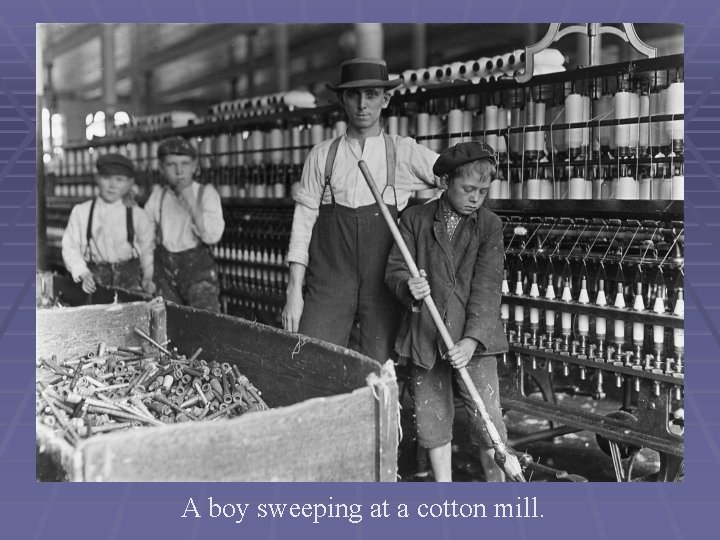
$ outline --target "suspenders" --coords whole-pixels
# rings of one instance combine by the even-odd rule
[[[157,232],[157,239],[158,245],[163,246],[162,218],[163,210],[163,205],[165,196],[167,192],[167,187],[163,187],[159,205],[159,210]],[[200,184],[198,195],[196,200],[196,204],[199,210],[201,207],[201,203],[205,188],[205,184]]]
[[[85,251],[85,258],[87,262],[94,262],[92,259],[92,252],[90,246],[92,239],[92,226],[95,207],[98,198],[94,198],[90,208],[86,233],[86,237],[87,245]],[[134,246],[134,240],[135,236],[134,229],[134,225],[132,213],[132,207],[126,207],[126,228],[127,240],[131,247],[132,251],[137,252]]]
[[[385,144],[387,167],[387,183],[382,193],[384,197],[384,192],[388,187],[392,188],[395,200],[395,205],[397,208],[397,196],[395,188],[396,153],[394,144],[391,137],[387,134],[383,132],[383,136]],[[342,138],[342,134],[332,142],[329,148],[325,164],[324,176],[325,180],[321,197],[320,204],[322,204],[322,200],[326,189],[330,187],[331,196],[333,206],[335,202],[334,192],[331,185],[332,170],[335,160],[338,148]]]

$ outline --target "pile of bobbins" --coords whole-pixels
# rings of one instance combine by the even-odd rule
[[[36,412],[38,421],[52,428],[73,447],[82,439],[93,435],[143,426],[159,426],[182,422],[205,421],[237,417],[247,412],[267,410],[268,406],[261,397],[261,393],[235,365],[200,359],[201,347],[189,358],[156,342],[137,327],[134,332],[143,338],[148,345],[141,347],[108,347],[103,341],[96,349],[83,356],[60,361],[57,356],[37,359]]]

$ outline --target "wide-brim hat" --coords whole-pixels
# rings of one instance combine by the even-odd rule
[[[352,88],[360,88],[379,87],[391,89],[396,87],[403,83],[401,79],[389,80],[386,62],[384,60],[375,58],[356,58],[342,63],[340,83],[336,85],[328,83],[326,87],[334,91],[342,90]]]

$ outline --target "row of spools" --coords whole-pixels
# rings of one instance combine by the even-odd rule
[[[630,81],[620,84],[617,92],[603,91],[591,99],[589,91],[576,91],[573,84],[565,82],[560,99],[549,98],[529,87],[521,89],[521,99],[505,99],[509,106],[492,103],[497,96],[468,94],[460,98],[436,98],[418,103],[402,103],[390,107],[385,122],[388,133],[417,137],[419,141],[437,151],[463,140],[482,139],[495,148],[501,156],[509,154],[515,165],[522,166],[528,160],[540,160],[552,156],[579,158],[591,154],[602,159],[675,156],[679,160],[683,149],[684,129],[682,119],[656,120],[659,115],[682,115],[684,106],[684,82],[676,81],[666,86],[631,86]],[[308,110],[308,116],[293,124],[280,121],[267,128],[246,129],[192,138],[199,149],[201,168],[208,169],[265,164],[302,164],[312,145],[345,132],[346,125],[339,113],[321,116]],[[156,155],[159,139],[71,150],[55,166],[55,172],[62,176],[93,174],[96,156],[109,151],[118,151],[133,159],[141,170],[157,169]],[[554,126],[599,120],[635,119],[639,122],[596,127],[558,128]]]
[[[491,57],[483,57],[473,60],[456,62],[449,64],[418,69],[410,69],[401,73],[399,77],[403,82],[400,93],[408,92],[413,93],[424,86],[459,81],[467,81],[473,83],[490,82],[504,78],[510,78],[524,73],[526,65],[525,58],[526,53],[521,48],[513,51]],[[565,57],[556,49],[546,49],[535,54],[533,75],[537,75],[564,71]]]

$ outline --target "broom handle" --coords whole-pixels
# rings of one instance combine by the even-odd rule
[[[374,197],[398,247],[413,277],[420,277],[419,271],[415,262],[407,247],[394,219],[385,204],[366,163],[360,159],[358,165]],[[457,368],[467,389],[476,405],[494,446],[498,447],[503,444],[499,434],[488,413],[484,403],[475,386],[466,368]],[[448,350],[455,345],[431,296],[427,295],[423,300]]]

